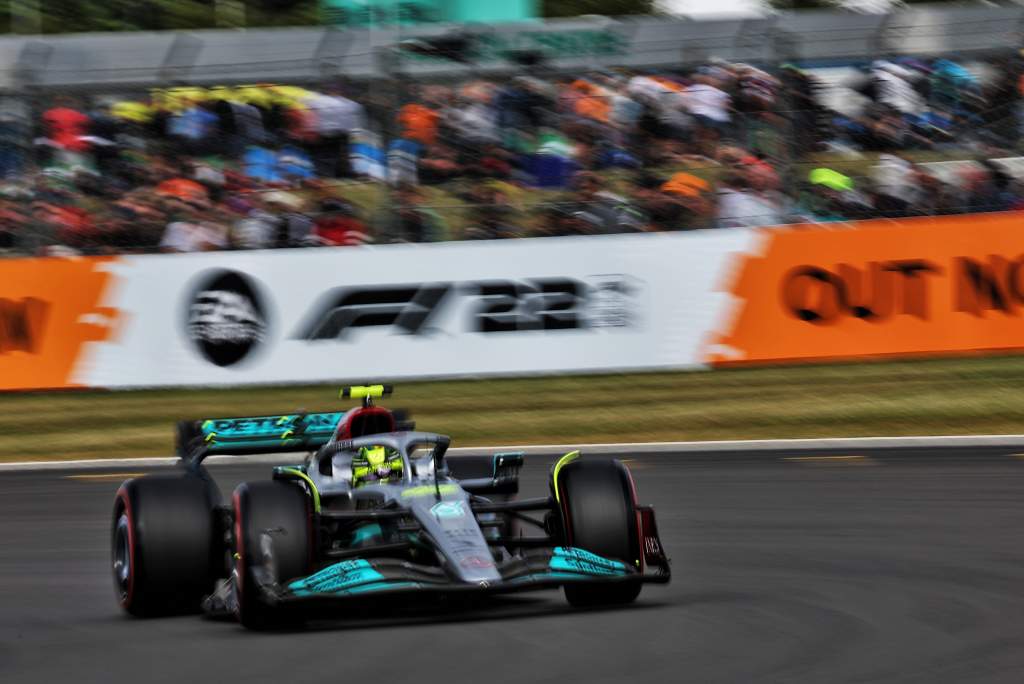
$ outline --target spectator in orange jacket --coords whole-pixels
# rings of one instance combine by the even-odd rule
[[[402,137],[408,139],[416,141],[428,147],[436,144],[437,141],[439,114],[436,110],[418,103],[410,103],[401,108],[399,115],[399,122],[402,128]]]

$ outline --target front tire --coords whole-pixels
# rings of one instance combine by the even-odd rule
[[[619,560],[639,570],[640,550],[640,538],[634,488],[630,473],[619,460],[589,460],[579,459],[562,466],[555,484],[560,502],[562,529],[565,543],[611,559]],[[609,584],[568,584],[563,588],[568,602],[575,607],[624,604],[634,601],[640,593],[641,583],[632,579]]]
[[[241,483],[233,494],[235,530],[235,577],[237,592],[237,617],[245,627],[258,630],[269,629],[286,621],[289,616],[286,611],[264,602],[252,570],[261,564],[263,557],[260,540],[265,531],[272,531],[272,546],[278,581],[282,584],[288,580],[308,575],[312,565],[312,515],[309,497],[298,485],[278,481]]]
[[[221,495],[214,484],[195,475],[152,475],[126,481],[116,493],[113,515],[111,559],[116,596],[123,609],[134,616],[154,616],[198,611],[201,598],[210,592],[222,566],[219,556],[223,547],[218,542],[216,531],[216,509]]]

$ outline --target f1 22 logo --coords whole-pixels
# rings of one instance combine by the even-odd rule
[[[637,296],[642,288],[641,282],[627,275],[599,275],[583,280],[564,278],[546,278],[515,280],[485,280],[453,283],[449,282],[358,288],[337,288],[325,293],[295,333],[298,339],[315,340],[342,339],[357,328],[389,327],[400,333],[418,335],[427,334],[440,314],[450,308],[457,308],[464,313],[464,325],[470,332],[483,333],[570,330],[604,327],[631,327],[638,321]]]

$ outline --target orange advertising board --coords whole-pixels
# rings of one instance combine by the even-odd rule
[[[877,355],[914,355],[973,351],[1024,349],[1024,213],[1006,213],[872,221],[836,226],[796,226],[761,230],[758,254],[740,255],[725,288],[735,297],[733,311],[723,312],[719,331],[711,336],[704,360],[715,365],[784,360],[840,359]]]
[[[111,258],[48,258],[44,259],[16,259],[0,261],[0,390],[58,388],[73,387],[72,377],[87,342],[97,342],[109,339],[116,316],[114,311],[99,306],[113,276],[102,269]]]

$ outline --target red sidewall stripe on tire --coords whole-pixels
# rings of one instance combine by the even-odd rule
[[[239,613],[241,613],[243,600],[245,567],[244,562],[244,539],[242,533],[242,521],[240,495],[237,488],[233,493],[232,498],[234,513],[235,551],[236,558],[234,558],[235,577],[237,594],[236,602]]]
[[[629,491],[636,527],[636,538],[638,550],[639,569],[642,573],[645,565],[644,552],[644,544],[641,513],[638,509],[638,495],[634,480],[630,470],[625,464],[621,464],[622,469],[625,471],[629,485]]]
[[[134,518],[131,508],[130,499],[123,487],[120,487],[117,493],[117,497],[123,505],[128,524],[128,555],[129,567],[128,586],[124,597],[118,597],[122,607],[127,608],[131,603],[134,596],[134,588],[137,560],[135,555],[134,522]]]

